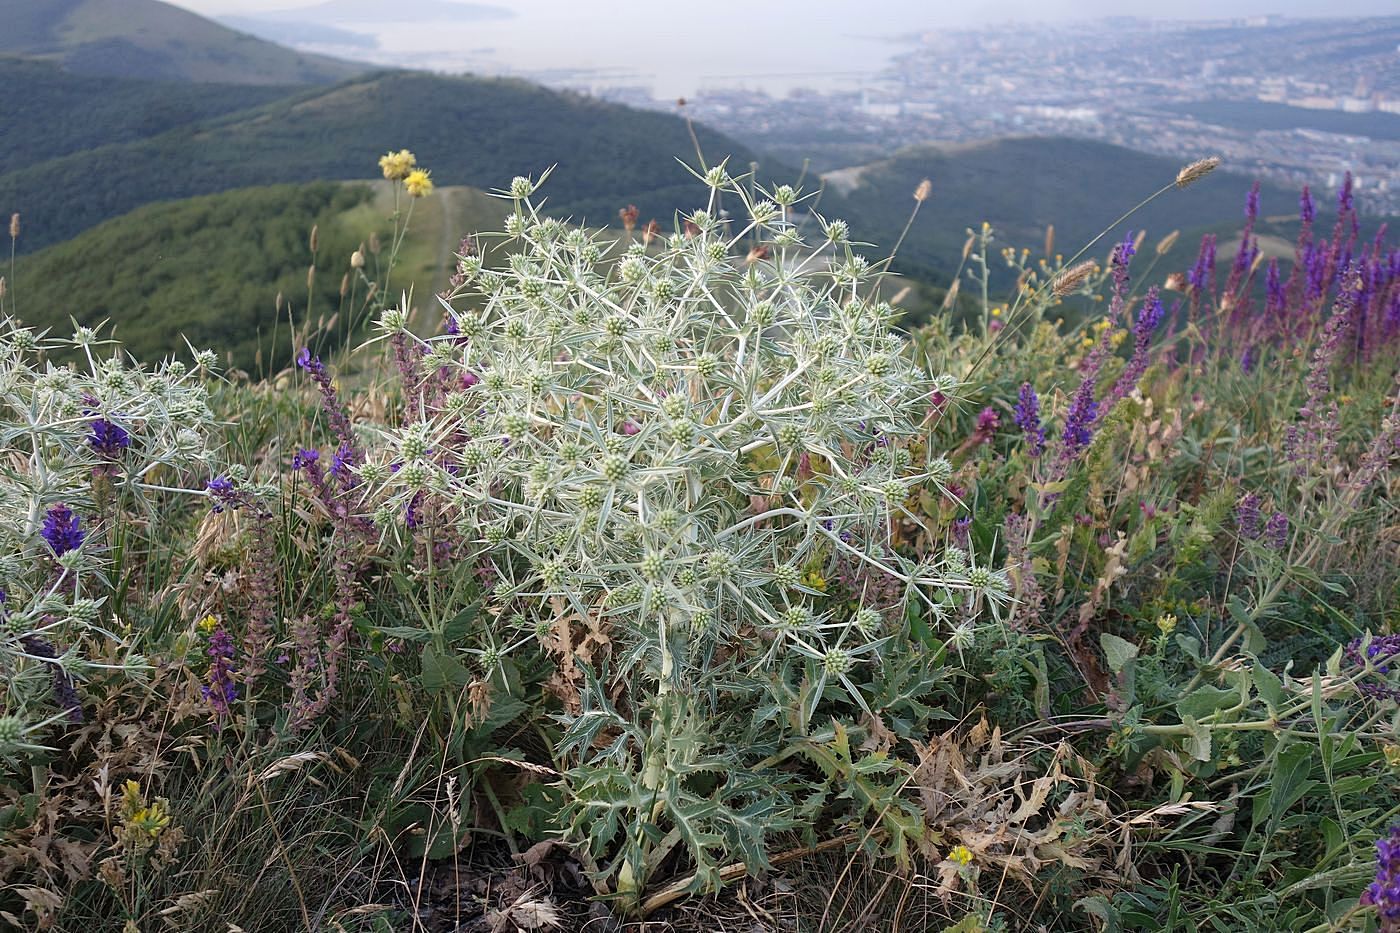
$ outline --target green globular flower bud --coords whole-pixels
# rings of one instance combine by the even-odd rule
[[[657,513],[655,521],[657,529],[665,533],[670,534],[675,532],[680,527],[681,521],[681,517],[679,512],[674,509],[666,508]]]
[[[975,567],[970,570],[968,574],[968,582],[975,589],[984,591],[990,588],[993,579],[991,571],[985,567]]]
[[[660,406],[663,413],[670,418],[680,418],[686,413],[688,406],[687,400],[681,394],[673,394],[665,397],[662,401]]]
[[[726,259],[728,254],[727,246],[722,242],[713,242],[708,244],[705,249],[706,257],[712,262],[720,262]]]
[[[601,472],[606,480],[612,483],[617,483],[623,481],[629,473],[629,464],[626,458],[617,454],[611,454],[604,459]]]
[[[529,432],[531,422],[528,415],[516,412],[507,415],[504,420],[505,433],[512,439],[518,439],[525,436]]]
[[[770,327],[776,320],[777,314],[776,309],[771,301],[761,301],[754,306],[751,313],[751,318],[757,327]]]
[[[712,354],[704,354],[696,359],[696,368],[698,373],[705,378],[709,378],[715,375],[719,368],[719,361],[717,357]]]
[[[26,725],[23,720],[15,716],[0,716],[0,754],[11,754],[16,751],[23,739],[25,734]]]
[[[778,429],[777,438],[780,446],[785,449],[792,450],[797,450],[801,448],[805,432],[801,426],[796,424],[785,424]]]
[[[646,277],[647,271],[646,261],[638,257],[630,256],[621,261],[618,265],[618,274],[622,281],[630,285],[638,284]]]
[[[792,205],[798,199],[797,191],[790,185],[785,184],[779,186],[773,193],[773,200],[784,207]]]
[[[654,346],[657,352],[663,354],[668,354],[674,350],[675,346],[674,338],[667,334],[662,334],[657,337],[655,341]]]
[[[789,629],[800,629],[809,625],[812,619],[811,610],[805,606],[798,605],[789,607],[780,618],[780,626]]]
[[[611,315],[604,323],[604,330],[607,335],[616,338],[625,337],[633,325],[624,317],[620,315]]]
[[[779,208],[774,202],[765,199],[755,203],[751,210],[751,216],[754,222],[760,225],[765,225],[771,222],[779,216]]]
[[[527,198],[533,193],[534,187],[533,183],[529,178],[522,176],[517,176],[512,179],[510,186],[510,194],[513,199],[520,200]]]
[[[400,309],[392,308],[383,310],[377,323],[381,330],[390,333],[402,332],[406,328],[407,320],[407,314]]]
[[[823,666],[827,674],[831,676],[837,676],[847,673],[853,664],[853,660],[849,653],[839,648],[832,648],[827,651],[823,659]]]
[[[940,457],[928,462],[927,471],[930,479],[937,483],[944,483],[951,478],[953,471],[952,465],[946,458]]]
[[[865,360],[865,368],[868,374],[877,378],[882,378],[890,374],[893,369],[893,365],[891,361],[887,356],[881,355],[872,355]]]
[[[720,580],[726,580],[731,578],[735,575],[738,565],[736,557],[731,553],[722,549],[716,549],[708,554],[706,560],[707,569],[710,575]]]
[[[646,579],[654,581],[660,579],[664,573],[666,565],[666,559],[662,554],[653,552],[644,556],[639,566],[640,572]]]
[[[784,589],[793,588],[800,582],[801,576],[799,569],[787,563],[774,568],[773,579],[775,585]]]
[[[484,530],[484,537],[487,543],[494,547],[499,546],[504,543],[508,535],[508,530],[506,526],[498,523],[487,526]]]
[[[853,623],[861,636],[867,639],[872,639],[879,631],[883,623],[883,618],[877,610],[867,607],[862,607],[853,618]]]
[[[668,440],[680,444],[688,444],[693,440],[698,426],[688,418],[679,418],[669,422],[665,430]]]
[[[826,226],[824,232],[829,241],[836,243],[841,243],[846,241],[849,236],[849,226],[845,221],[839,220],[832,220]]]
[[[425,462],[419,460],[404,465],[397,474],[398,479],[402,484],[410,489],[420,490],[427,486],[431,476],[431,469]]]
[[[587,486],[581,490],[578,501],[580,506],[584,509],[590,511],[595,510],[601,507],[603,499],[603,493],[597,486]]]
[[[709,169],[706,174],[704,180],[706,185],[714,189],[722,188],[730,184],[731,180],[725,168],[720,164]]]
[[[908,489],[904,482],[897,479],[890,479],[881,485],[880,490],[887,504],[893,506],[902,503],[908,495]]]
[[[668,278],[660,278],[652,283],[651,290],[653,297],[659,301],[666,301],[672,298],[675,293],[675,286],[673,281]]]
[[[582,447],[577,443],[571,441],[561,444],[559,450],[559,456],[562,461],[569,464],[574,464],[582,458],[583,454]]]
[[[420,422],[416,422],[408,427],[400,441],[399,447],[402,460],[408,461],[419,460],[426,456],[430,447],[427,424]]]
[[[551,589],[557,589],[564,583],[566,569],[562,561],[555,558],[544,562],[540,569],[540,575],[545,585]]]
[[[695,586],[699,581],[699,575],[695,568],[691,567],[686,567],[677,577],[677,582],[681,587],[688,588]]]

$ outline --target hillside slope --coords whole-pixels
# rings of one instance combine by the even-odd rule
[[[288,49],[226,27],[159,0],[0,0],[0,53],[41,57],[59,62],[68,71],[91,75],[241,84],[321,84],[340,80],[365,70],[363,66]]]
[[[635,202],[645,217],[669,218],[671,211],[703,204],[704,190],[676,159],[696,160],[690,136],[681,119],[545,89],[521,81],[392,72],[371,75],[329,88],[302,92],[249,111],[188,125],[154,137],[108,145],[30,164],[0,175],[0,212],[20,211],[25,217],[25,234],[18,246],[27,252],[59,241],[152,201],[177,199],[242,187],[286,182],[368,179],[377,173],[375,158],[387,148],[411,147],[439,184],[490,188],[506,186],[513,174],[538,174],[557,164],[547,207],[556,213],[610,223],[621,206]],[[756,155],[719,133],[696,128],[706,156],[712,161],[730,154],[741,172]],[[776,170],[784,179],[796,173]]]
[[[143,139],[215,117],[269,103],[299,90],[293,85],[240,85],[203,84],[83,75],[64,72],[56,61],[0,56],[0,88],[4,88],[4,149],[0,172],[93,148]]]
[[[964,146],[927,146],[905,150],[886,160],[836,175],[845,182],[846,196],[858,228],[886,237],[896,236],[912,205],[912,193],[923,177],[933,181],[933,192],[900,251],[904,270],[945,278],[957,265],[967,230],[988,221],[996,228],[999,244],[1036,249],[1044,243],[1047,224],[1055,226],[1057,251],[1069,256],[1154,190],[1173,181],[1179,162],[1103,143],[1065,138],[1012,138]],[[1120,239],[1126,230],[1145,230],[1157,237],[1179,228],[1184,232],[1239,219],[1251,180],[1228,172],[1228,166],[1183,190],[1171,190],[1115,229]],[[1261,193],[1266,214],[1293,211],[1298,195],[1265,185]]]

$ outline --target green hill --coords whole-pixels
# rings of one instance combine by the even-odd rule
[[[1181,162],[1093,141],[1056,138],[1014,138],[963,146],[929,146],[905,150],[886,160],[827,176],[843,188],[857,232],[866,232],[888,247],[913,207],[912,193],[922,178],[932,180],[934,190],[900,252],[902,270],[944,279],[956,268],[967,231],[988,220],[996,229],[1000,244],[1035,249],[1043,244],[1047,225],[1055,225],[1057,251],[1071,255],[1140,200],[1175,177]],[[1228,173],[1228,166],[1185,189],[1170,191],[1118,227],[1119,238],[1127,230],[1144,230],[1159,236],[1178,228],[1185,232],[1242,219],[1244,197],[1252,180]],[[1265,213],[1292,211],[1298,195],[1267,185],[1261,191]]]
[[[265,104],[299,90],[293,85],[219,85],[92,76],[65,72],[53,61],[0,56],[0,87],[4,88],[5,150],[0,172],[98,147],[148,138],[213,117]]]
[[[90,75],[243,84],[290,84],[335,82],[364,70],[364,66],[316,55],[303,54],[228,28],[158,0],[0,0],[0,53],[40,57],[59,62],[66,71]]]
[[[638,204],[643,216],[668,218],[673,210],[702,203],[704,190],[676,159],[695,154],[685,122],[671,115],[636,110],[581,95],[554,92],[522,81],[395,72],[375,74],[328,88],[305,91],[247,111],[190,124],[153,137],[107,145],[37,162],[0,174],[0,212],[20,211],[26,223],[19,249],[29,251],[61,241],[99,223],[154,201],[178,199],[241,187],[289,182],[363,179],[375,173],[375,156],[388,148],[410,147],[439,184],[489,188],[505,186],[514,174],[538,174],[557,163],[548,208],[559,214],[609,223],[628,202]],[[707,157],[731,155],[743,171],[755,154],[719,133],[696,128]],[[13,129],[22,137],[30,130],[18,125]]]
[[[321,332],[317,340],[334,344],[355,335],[366,321],[362,311],[363,284],[343,301],[340,290],[353,251],[376,234],[383,245],[391,242],[392,187],[385,181],[369,183],[314,183],[256,187],[146,206],[19,260],[11,294],[25,323],[66,337],[74,320],[120,338],[126,350],[145,360],[184,351],[186,339],[197,348],[215,347],[235,366],[257,372],[274,371],[291,359],[291,327]],[[444,186],[416,203],[388,290],[394,298],[409,291],[415,329],[434,331],[441,316],[432,294],[446,287],[462,235],[498,229],[506,207],[504,202],[476,189]],[[313,225],[317,227],[316,275],[308,293],[307,268],[314,262],[308,238]],[[388,252],[367,255],[370,278]],[[286,298],[278,315],[277,295]]]

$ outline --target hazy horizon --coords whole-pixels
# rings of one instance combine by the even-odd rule
[[[449,6],[458,0],[405,0],[381,17],[375,5],[358,0],[344,0],[356,13],[349,18],[312,10],[326,0],[170,0],[178,5],[209,16],[256,16],[276,13],[283,24],[276,37],[305,49],[378,64],[445,71],[519,75],[556,84],[648,87],[660,98],[694,94],[708,88],[739,87],[782,95],[801,87],[825,91],[866,85],[905,47],[898,40],[924,31],[1003,23],[1070,22],[1124,14],[1123,3],[1106,0],[994,0],[969,4],[930,4],[925,0],[870,0],[855,8],[848,2],[812,0],[799,8],[790,3],[753,4],[752,0],[710,0],[698,6],[641,0],[613,0],[603,8],[576,0],[465,0],[461,18],[425,13]],[[1226,8],[1201,0],[1178,0],[1152,19],[1235,19],[1272,13],[1288,16],[1317,15],[1317,5],[1275,0],[1240,0]],[[1325,10],[1333,18],[1394,12],[1393,4],[1375,0],[1338,0]],[[299,10],[318,28],[319,42],[296,33]],[[507,10],[513,15],[483,18],[470,15],[471,5]],[[355,44],[327,41],[337,28],[366,38]]]

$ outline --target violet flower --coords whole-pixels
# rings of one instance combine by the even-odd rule
[[[121,452],[130,446],[131,440],[129,432],[119,425],[105,418],[97,418],[92,422],[88,442],[98,454],[107,459],[114,460],[120,456]]]
[[[1389,835],[1377,840],[1377,867],[1375,879],[1367,888],[1360,898],[1360,903],[1377,908],[1382,933],[1394,933],[1400,929],[1400,824],[1391,827]]]
[[[237,699],[238,691],[234,678],[234,668],[232,663],[235,653],[233,642],[226,630],[221,625],[211,633],[207,649],[210,660],[208,683],[202,687],[202,695],[209,704],[217,726],[221,727],[230,714],[231,704]]]
[[[56,557],[60,557],[67,552],[75,550],[81,546],[87,534],[81,527],[79,517],[66,505],[59,503],[49,508],[41,533]]]
[[[1255,494],[1249,493],[1241,498],[1235,509],[1235,521],[1240,537],[1250,540],[1258,540],[1262,531],[1262,518],[1260,510],[1260,500]]]
[[[1045,434],[1040,418],[1038,396],[1029,382],[1024,382],[1020,389],[1019,398],[1014,410],[1014,421],[1023,432],[1031,457],[1039,457],[1045,448]]]

